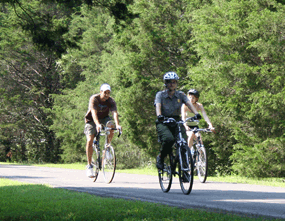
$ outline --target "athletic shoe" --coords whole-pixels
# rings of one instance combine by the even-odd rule
[[[157,160],[156,165],[157,169],[163,170],[164,166],[164,163],[159,154],[157,157]]]
[[[86,173],[87,177],[92,178],[94,178],[95,177],[93,169],[93,165],[87,165],[87,168]]]

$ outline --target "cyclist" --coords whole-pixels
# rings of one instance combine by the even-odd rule
[[[117,129],[122,130],[122,128],[119,124],[119,122],[117,110],[116,103],[112,97],[110,97],[111,89],[110,84],[105,83],[100,86],[100,93],[95,94],[90,97],[88,110],[85,116],[85,127],[84,132],[86,135],[87,140],[86,147],[87,163],[88,161],[87,169],[86,173],[88,177],[93,178],[94,176],[92,161],[92,157],[93,151],[92,145],[94,138],[101,129],[101,124],[106,125],[107,122],[111,120],[109,113],[111,110]],[[111,143],[114,133],[112,130],[108,136],[108,143],[107,145]],[[115,127],[115,125],[111,124],[107,127]]]
[[[201,119],[201,115],[197,111],[193,105],[184,93],[176,90],[177,86],[177,80],[179,79],[178,75],[174,72],[165,72],[163,79],[166,90],[157,92],[155,99],[156,113],[157,116],[156,125],[158,136],[162,144],[162,147],[160,153],[157,157],[157,161],[156,165],[158,169],[163,169],[164,161],[165,156],[170,152],[173,144],[174,144],[176,135],[178,134],[178,127],[172,127],[163,123],[165,117],[171,117],[176,120],[180,120],[181,111],[181,107],[183,103],[196,114],[196,119]],[[185,129],[186,128],[182,127],[183,131],[181,132],[185,135]]]
[[[200,103],[198,103],[199,97],[200,95],[198,91],[194,89],[190,89],[187,93],[187,96],[190,100],[192,104],[198,112],[200,110],[205,120],[208,124],[209,129],[214,132],[214,128],[208,117],[202,104]],[[198,122],[188,122],[184,124],[185,130],[186,128],[186,133],[188,137],[188,146],[191,148],[193,145],[193,141],[195,137],[196,140],[196,135],[190,130],[196,127],[198,128]],[[182,120],[184,120],[189,117],[193,117],[195,115],[192,110],[187,107],[186,105],[182,105],[182,111],[181,109],[182,115]]]

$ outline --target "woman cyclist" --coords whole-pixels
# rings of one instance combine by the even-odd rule
[[[201,119],[200,115],[187,97],[182,91],[177,90],[177,82],[179,78],[175,72],[166,72],[163,78],[165,87],[165,90],[157,92],[155,99],[156,115],[157,115],[156,126],[157,132],[161,142],[162,146],[160,153],[157,157],[157,163],[156,165],[158,169],[163,169],[164,162],[164,158],[167,154],[167,153],[171,151],[172,145],[174,144],[177,133],[178,127],[172,127],[168,125],[163,124],[165,117],[170,117],[180,121],[181,117],[181,108],[183,103],[187,108],[193,112],[197,119]],[[181,134],[185,133],[184,129]]]
[[[214,132],[214,128],[208,117],[202,104],[200,103],[198,103],[199,97],[200,95],[198,91],[194,89],[190,89],[187,93],[187,96],[197,111],[201,111],[202,114],[205,120],[208,124],[209,129]],[[188,137],[188,146],[191,148],[193,145],[193,141],[195,137],[196,140],[196,135],[190,130],[196,127],[198,128],[198,122],[189,122],[184,124],[185,130],[186,128],[186,133]],[[195,116],[195,115],[187,106],[183,104],[182,107],[181,114],[182,112],[182,120],[185,121],[185,119],[191,117]]]

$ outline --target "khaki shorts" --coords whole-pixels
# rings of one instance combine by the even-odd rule
[[[86,136],[89,136],[94,134],[96,137],[97,132],[95,123],[92,121],[93,122],[89,122],[85,124],[84,132]],[[112,120],[109,116],[102,119],[99,119],[99,122],[105,126],[106,126],[107,122],[111,120]]]

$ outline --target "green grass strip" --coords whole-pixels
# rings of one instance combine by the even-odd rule
[[[108,198],[104,198],[84,193],[57,188],[52,188],[46,185],[38,185],[25,183],[2,178],[0,180],[0,221],[21,220],[109,220],[166,220],[189,220],[193,221],[200,220],[212,220],[210,221],[221,220],[267,220],[264,218],[255,218],[235,215],[204,211],[193,209],[184,209],[166,206],[158,204],[138,201]]]

